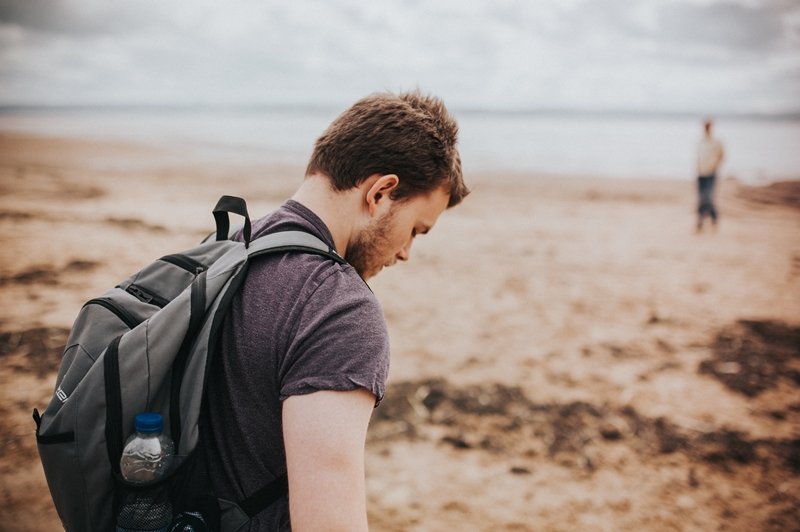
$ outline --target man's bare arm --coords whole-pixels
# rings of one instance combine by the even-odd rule
[[[367,426],[376,398],[364,389],[344,392],[324,391],[289,397],[283,404],[283,426],[288,470],[290,515],[293,531],[367,531],[364,455]]]

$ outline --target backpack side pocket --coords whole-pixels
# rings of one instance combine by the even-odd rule
[[[168,481],[164,479],[153,484],[138,485],[127,482],[115,475],[117,480],[116,487],[117,510],[115,514],[116,525],[118,530],[139,530],[166,531],[173,519],[173,506]]]
[[[86,489],[76,447],[75,436],[73,432],[40,436],[37,429],[37,446],[48,484],[58,514],[63,524],[69,524],[74,527],[66,530],[91,530],[88,520],[87,496]]]
[[[64,527],[68,530],[92,530],[86,481],[80,459],[74,421],[76,416],[73,401],[70,397],[94,362],[91,356],[79,345],[72,345],[64,351],[62,366],[55,392],[47,408],[41,416],[35,412],[37,446],[42,465],[54,504]]]

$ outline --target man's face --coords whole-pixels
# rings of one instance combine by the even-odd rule
[[[419,196],[403,201],[394,201],[386,213],[374,220],[353,239],[346,250],[345,258],[356,270],[362,278],[366,280],[374,276],[384,268],[393,265],[399,260],[408,260],[412,243],[416,235],[427,233],[435,224],[439,216],[447,207],[449,196],[445,190],[438,189],[427,195]]]

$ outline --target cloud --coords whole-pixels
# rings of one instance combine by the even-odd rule
[[[222,3],[210,0],[110,2],[106,0],[0,0],[0,103],[213,103],[217,104],[304,103],[340,106],[370,91],[419,87],[441,94],[456,106],[492,108],[539,108],[543,107],[679,109],[712,105],[782,109],[799,108],[800,102],[784,87],[796,85],[800,47],[800,6],[790,0],[758,3],[732,1],[576,0],[529,2],[502,0],[491,2],[384,0],[366,3],[355,0],[289,2],[273,0],[239,0]]]
[[[684,2],[664,3],[659,10],[658,36],[668,42],[677,43],[687,43],[691,46],[707,46],[722,50],[729,54],[746,54],[777,49],[786,37],[781,19],[784,12],[788,10],[788,4],[781,6],[776,4],[746,5],[733,2],[723,2],[706,5],[700,5]]]
[[[13,25],[36,32],[84,36],[92,34],[115,34],[120,32],[135,31],[140,23],[146,20],[146,12],[134,3],[104,2],[98,0],[66,1],[42,0],[0,0],[0,24]]]

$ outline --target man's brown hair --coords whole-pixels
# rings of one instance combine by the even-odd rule
[[[454,118],[450,115],[441,99],[415,91],[397,94],[377,93],[363,98],[336,118],[317,141],[306,171],[306,175],[323,174],[328,177],[336,190],[347,190],[357,186],[373,174],[396,174],[401,180],[391,197],[396,200],[408,199],[443,188],[449,192],[448,208],[457,205],[470,192],[463,181],[460,158],[457,148],[458,126]]]

